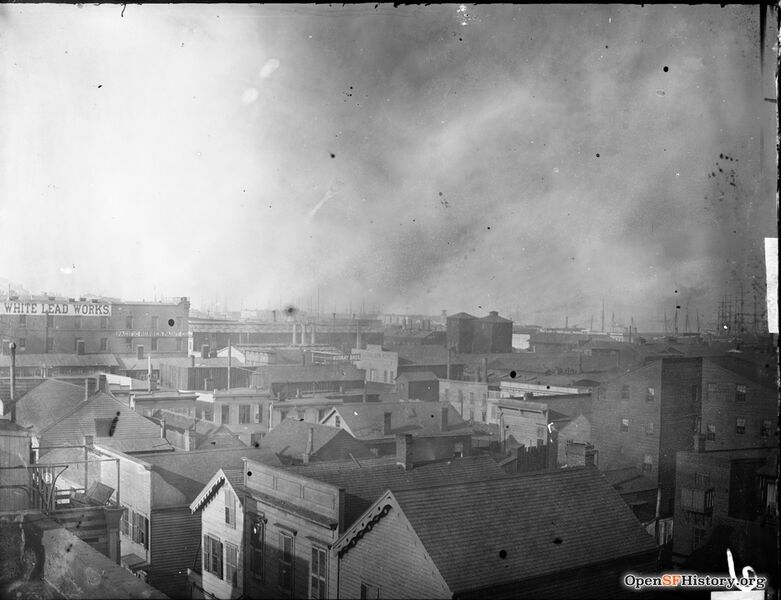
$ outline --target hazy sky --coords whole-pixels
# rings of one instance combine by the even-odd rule
[[[762,238],[776,235],[775,152],[774,83],[774,16],[769,17],[764,84],[760,77],[759,8],[750,6],[454,5],[421,6],[209,5],[7,5],[0,6],[0,234],[3,244],[0,275],[36,292],[94,293],[131,299],[186,295],[195,303],[270,308],[319,296],[325,311],[352,305],[413,312],[519,310],[524,322],[598,323],[603,297],[609,313],[647,323],[679,303],[711,318],[720,294],[745,292],[750,305],[753,277],[763,279]],[[764,165],[760,164],[760,139],[764,128]]]

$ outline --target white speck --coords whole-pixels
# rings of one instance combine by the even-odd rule
[[[278,69],[281,64],[279,60],[275,58],[271,58],[264,64],[260,71],[260,77],[264,79],[269,77]]]
[[[242,104],[247,105],[251,104],[258,98],[259,94],[257,88],[248,88],[243,92],[241,100]]]
[[[199,151],[200,152],[196,152],[196,155],[200,157],[201,156],[201,152]]]
[[[676,173],[676,176],[679,177],[680,175],[680,173]]]
[[[612,23],[612,18],[609,18],[609,23]]]
[[[560,171],[558,167],[554,167],[553,170],[554,173],[559,173]]]

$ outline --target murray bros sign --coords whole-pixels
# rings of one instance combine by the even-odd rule
[[[0,303],[0,315],[62,315],[85,316],[111,316],[111,303],[77,302],[39,302],[17,301],[4,301]]]

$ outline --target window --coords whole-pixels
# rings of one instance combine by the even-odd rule
[[[150,341],[150,345],[151,351],[157,351],[158,349],[158,338],[151,338]]]
[[[706,435],[706,440],[710,441],[714,441],[716,438],[716,426],[711,424],[709,424],[708,426],[707,424]]]
[[[628,385],[622,385],[620,398],[623,400],[627,400],[630,399],[630,386]]]
[[[209,535],[204,535],[203,540],[203,570],[212,574],[221,579],[223,575],[222,560],[222,543],[217,539]]]
[[[692,550],[695,550],[702,546],[705,542],[706,536],[706,530],[702,528],[695,527],[693,530],[692,546]]]
[[[699,397],[699,384],[695,384],[691,386],[691,398],[693,402],[697,402],[697,401]]]
[[[46,327],[50,328],[54,327],[54,316],[52,315],[47,314],[46,321]]]
[[[378,586],[376,586],[362,582],[360,589],[360,600],[379,600],[380,596],[380,590]]]
[[[487,422],[487,412],[486,410],[482,410],[481,413],[481,420],[483,423]]]
[[[210,406],[203,409],[203,416],[204,420],[211,422],[213,422],[214,418],[214,412],[213,407]]]
[[[104,317],[100,317],[100,329],[108,329],[108,317],[102,316]]]
[[[239,552],[238,547],[232,544],[226,542],[225,547],[225,581],[231,584],[234,588],[238,586],[238,556]]]
[[[134,513],[134,524],[133,541],[141,545],[146,549],[148,549],[148,531],[149,523],[147,518],[139,513]]]
[[[737,402],[745,402],[747,395],[747,386],[743,385],[736,385],[735,400]]]
[[[26,326],[26,315],[19,315],[19,327],[21,328],[25,328]]]
[[[377,370],[373,368],[371,369],[370,370],[370,375],[369,380],[372,381],[377,381],[376,371]]]
[[[649,402],[653,402],[655,399],[655,389],[652,387],[648,387],[647,390],[646,397],[646,401]]]
[[[75,318],[74,316],[74,328],[76,329],[80,329],[82,321],[80,316],[76,316]]]
[[[771,421],[769,420],[762,420],[760,427],[760,438],[770,438]]]
[[[278,576],[278,586],[283,590],[288,591],[292,591],[292,584],[293,580],[292,573],[293,547],[293,537],[287,533],[279,532],[279,553]]]
[[[740,435],[745,434],[745,431],[746,419],[742,417],[737,417],[736,420],[736,434]]]
[[[101,338],[100,341],[100,351],[105,353],[108,349],[108,339],[106,338]]]
[[[335,427],[339,428],[340,426],[341,428],[341,421],[339,415],[335,416],[335,421],[334,419]]]
[[[646,424],[646,426],[645,430],[647,435],[653,435],[655,431],[654,422],[650,422]]]
[[[317,547],[312,547],[312,558],[310,568],[310,599],[322,599],[326,598],[327,553],[324,549]]]
[[[153,331],[157,331],[159,327],[159,317],[157,316],[152,316],[151,319],[151,328]]]
[[[236,529],[236,496],[230,488],[226,487],[224,491],[225,507],[225,522],[230,527]]]
[[[176,351],[178,352],[182,352],[183,350],[183,339],[181,338],[176,338]]]
[[[454,446],[454,456],[455,458],[459,458],[463,457],[463,443],[455,443]]]
[[[623,432],[628,432],[629,430],[629,419],[627,418],[622,418],[621,420],[620,431]]]
[[[128,337],[126,338],[125,339],[127,348],[132,349],[133,345],[133,339],[132,337]]]
[[[223,424],[227,424],[229,423],[230,415],[230,406],[224,403],[221,407],[221,423]]]
[[[717,384],[715,383],[708,383],[707,386],[707,400],[711,400],[717,391]]]
[[[53,352],[54,345],[54,341],[53,338],[47,338],[46,342],[46,346],[47,352]]]
[[[239,413],[238,420],[240,424],[249,424],[251,421],[251,406],[246,404],[241,404],[243,405],[239,405]]]
[[[469,419],[470,421],[474,421],[474,410],[475,409],[471,408],[469,410]]]
[[[130,509],[124,507],[121,517],[120,526],[120,532],[125,535],[130,536],[131,527],[130,522]]]
[[[131,315],[127,315],[125,321],[126,329],[128,329],[129,330],[133,328],[133,316]]]
[[[26,348],[26,338],[22,338],[19,338],[18,347],[20,351],[24,351]]]
[[[653,456],[649,454],[645,454],[643,462],[642,469],[645,472],[651,472],[653,469]]]
[[[696,486],[701,487],[708,487],[710,484],[710,475],[707,473],[702,473],[696,472],[694,475],[694,481]]]
[[[261,519],[253,520],[250,532],[250,571],[255,578],[259,579],[263,579],[263,549],[264,545],[265,525]]]

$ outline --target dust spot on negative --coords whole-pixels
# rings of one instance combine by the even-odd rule
[[[172,318],[168,320],[168,325],[172,327],[175,325],[175,320]]]
[[[507,551],[503,549],[499,551],[499,557],[502,559],[506,559],[507,555]]]
[[[295,306],[291,305],[288,305],[284,310],[285,313],[289,316],[294,316],[298,311],[298,310]]]

